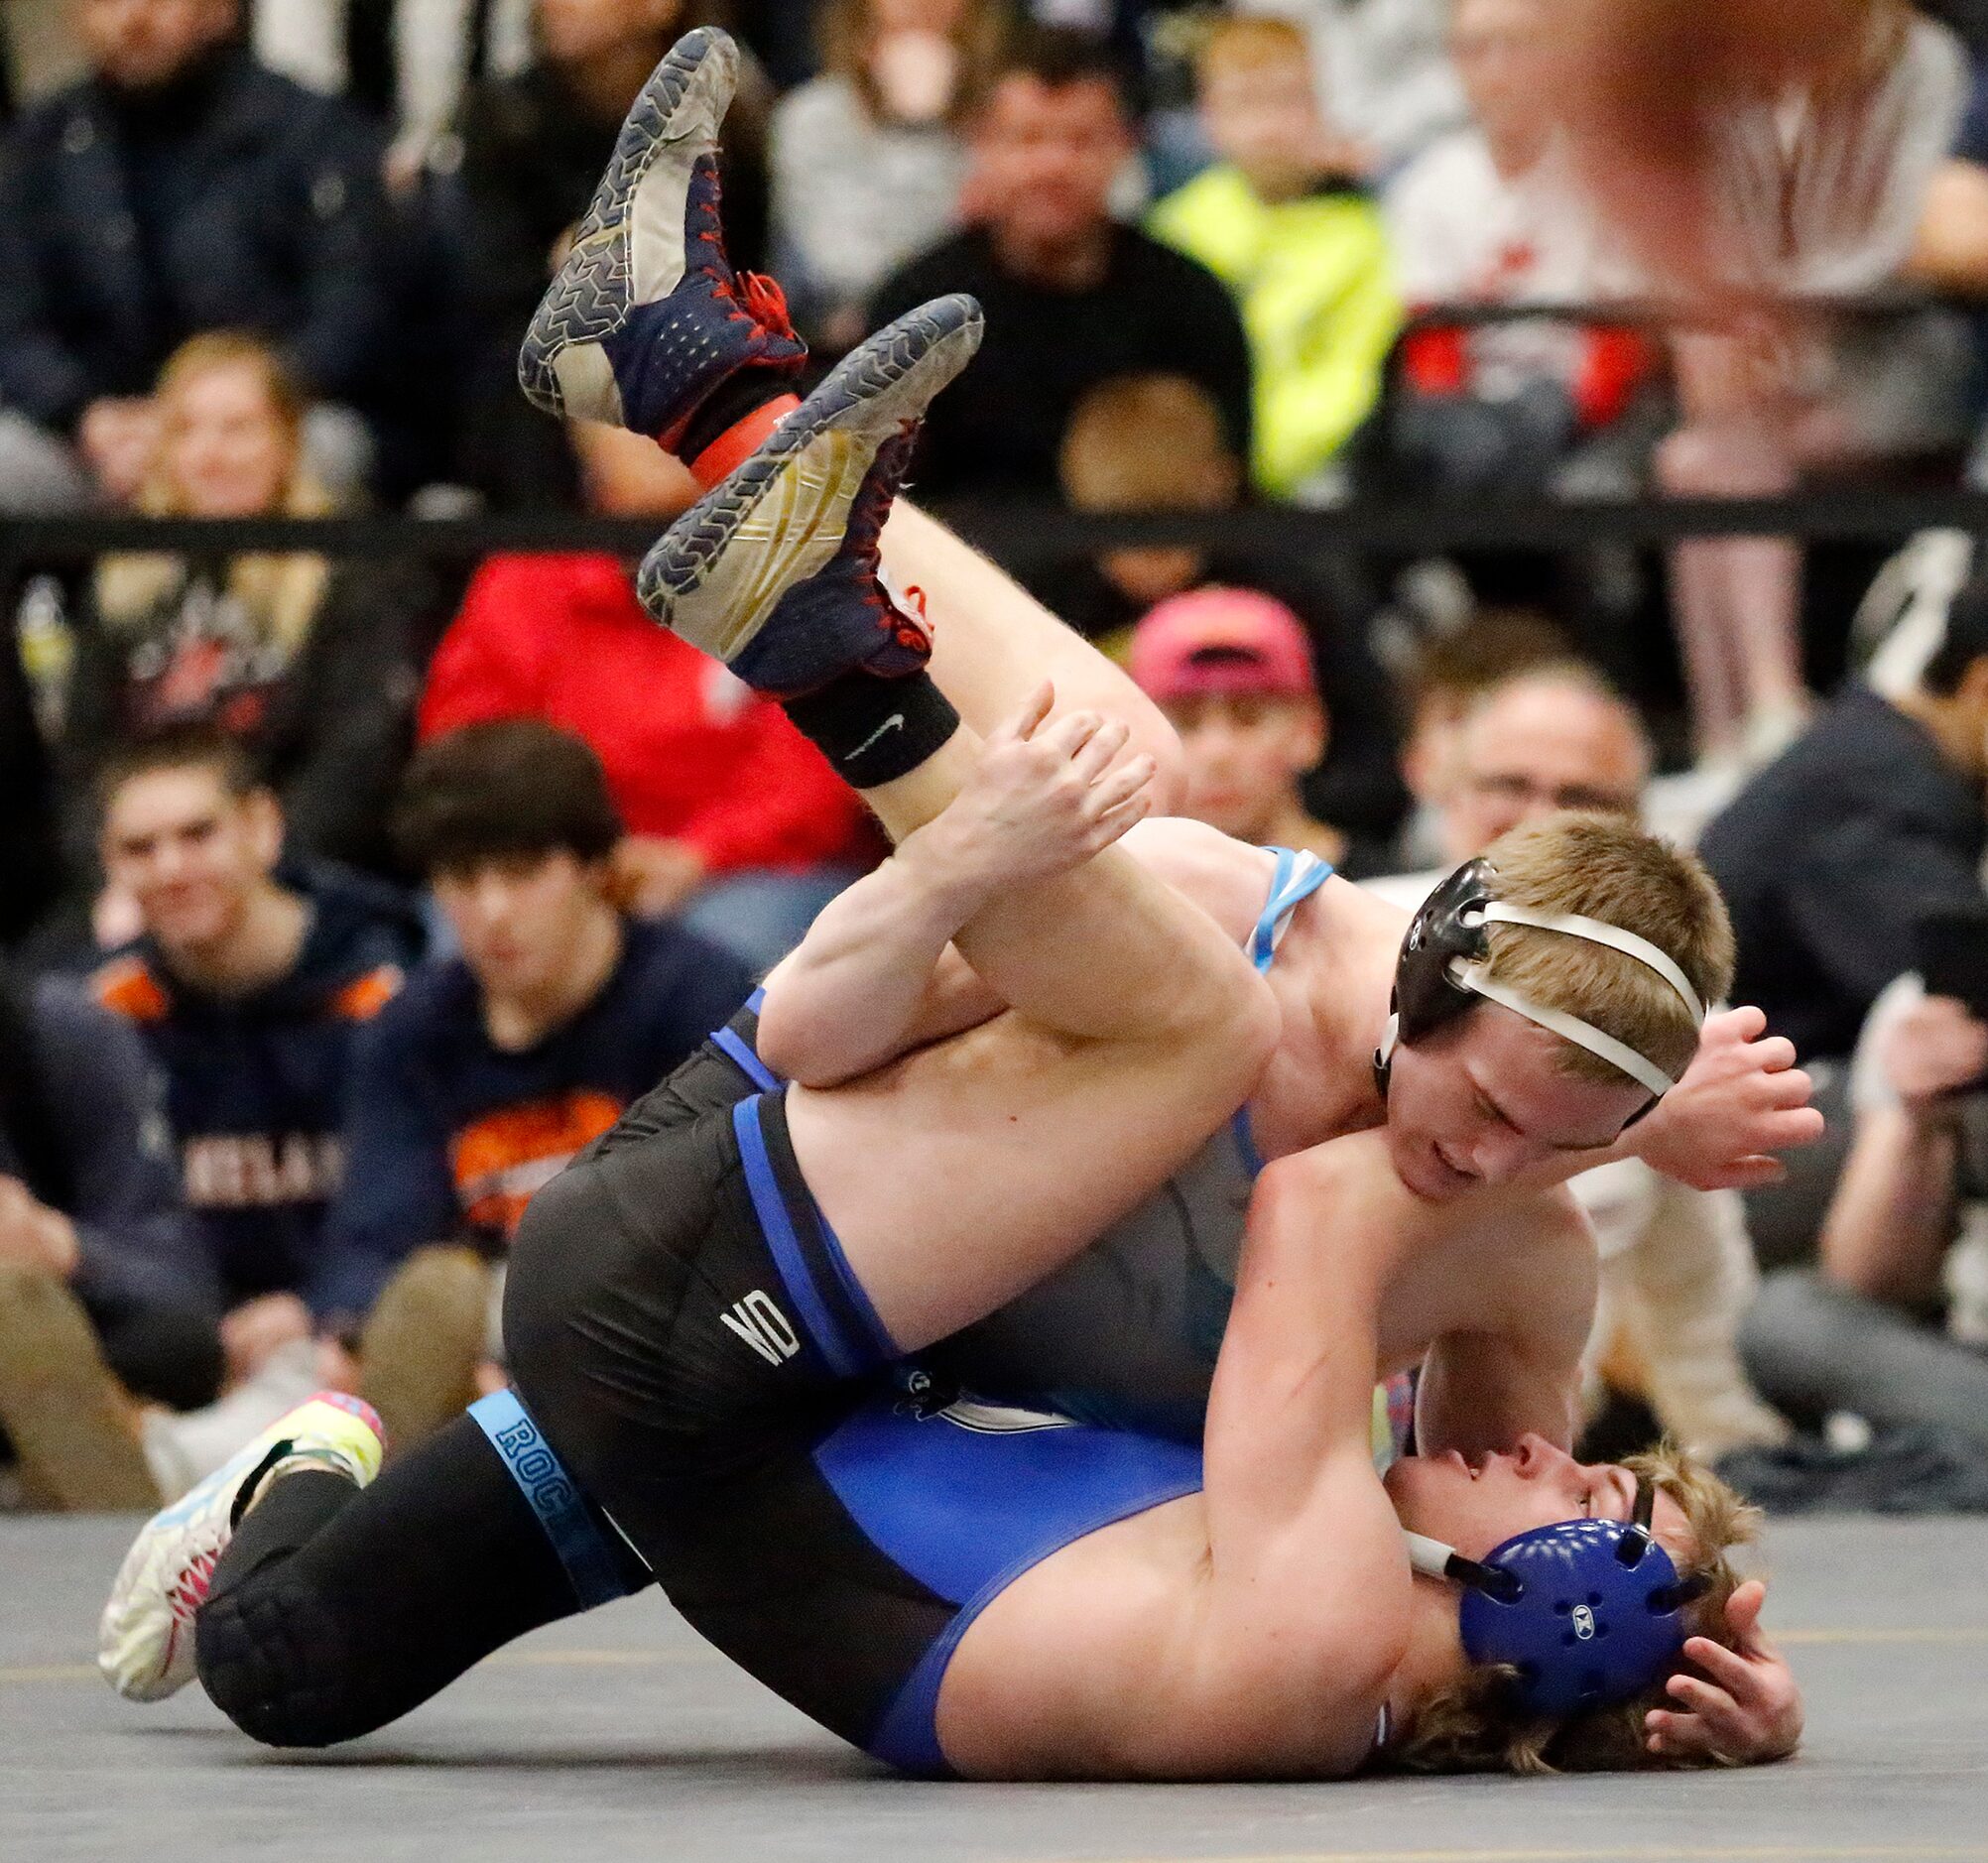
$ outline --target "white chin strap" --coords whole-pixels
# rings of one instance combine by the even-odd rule
[[[1403,1530],[1413,1571],[1422,1575],[1434,1578],[1445,1578],[1448,1574],[1448,1561],[1455,1556],[1454,1549],[1443,1543],[1420,1534]]]
[[[1504,1007],[1600,1057],[1660,1097],[1675,1084],[1674,1078],[1637,1051],[1580,1019],[1539,1004],[1490,977],[1487,964],[1455,958],[1448,965],[1448,975],[1459,986]],[[1480,912],[1464,915],[1465,925],[1508,924],[1558,932],[1606,945],[1644,964],[1671,986],[1685,1006],[1695,1026],[1703,1026],[1705,1008],[1682,970],[1668,954],[1648,940],[1619,928],[1581,915],[1539,912],[1492,900]]]

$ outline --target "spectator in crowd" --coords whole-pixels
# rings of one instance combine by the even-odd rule
[[[1581,304],[1596,291],[1595,229],[1578,201],[1570,198],[1550,158],[1554,121],[1538,93],[1536,41],[1551,29],[1547,0],[1457,0],[1450,15],[1450,47],[1474,119],[1429,147],[1392,183],[1384,202],[1398,283],[1412,311],[1461,305]],[[1460,491],[1547,485],[1579,441],[1591,440],[1621,418],[1653,361],[1646,343],[1630,331],[1544,318],[1482,326],[1423,325],[1406,337],[1387,437],[1389,456],[1412,484]],[[1611,474],[1620,490],[1641,482],[1640,446]]]
[[[453,125],[463,90],[483,76],[515,76],[531,63],[533,0],[248,0],[248,36],[259,61],[311,89],[342,96],[393,133],[387,172],[396,185],[406,186],[426,159],[448,160],[441,146]]]
[[[0,1419],[30,1500],[61,1509],[91,1510],[156,1506],[157,1497],[123,1394],[183,1410],[208,1403],[224,1373],[218,1298],[211,1258],[180,1203],[171,1146],[157,1102],[156,1076],[141,1038],[120,1019],[53,979],[34,986],[0,975]]]
[[[369,441],[351,410],[378,403],[394,351],[394,269],[377,178],[377,143],[338,100],[319,97],[261,67],[234,40],[239,11],[232,0],[78,0],[76,18],[91,61],[91,76],[32,109],[12,128],[0,172],[0,399],[49,435],[72,440],[101,495],[118,502],[136,493],[149,461],[155,416],[148,395],[162,362],[192,333],[222,327],[250,327],[274,341],[323,408],[311,431],[319,473],[345,485],[362,478]]]
[[[1579,1174],[1569,1184],[1596,1229],[1601,1265],[1600,1299],[1586,1356],[1592,1409],[1603,1397],[1599,1367],[1605,1358],[1613,1377],[1634,1376],[1663,1428],[1701,1456],[1783,1438],[1786,1427],[1753,1395],[1740,1368],[1734,1335],[1758,1283],[1740,1197],[1734,1191],[1698,1192],[1628,1159]],[[1441,823],[1446,858],[1438,869],[1370,883],[1373,890],[1412,911],[1445,873],[1516,825],[1570,808],[1637,818],[1652,757],[1638,714],[1581,663],[1564,661],[1520,671],[1481,695],[1460,728]]]
[[[1132,637],[1127,668],[1136,683],[1159,704],[1180,736],[1187,787],[1180,812],[1240,839],[1311,853],[1342,871],[1359,869],[1347,833],[1308,812],[1302,780],[1322,763],[1331,723],[1319,698],[1308,643],[1299,617],[1280,601],[1252,591],[1209,586],[1162,601],[1140,622]]]
[[[134,1025],[166,1076],[167,1106],[185,1199],[206,1235],[235,1331],[300,1322],[295,1295],[321,1306],[327,1266],[319,1243],[324,1214],[342,1177],[341,1129],[353,1045],[361,1029],[393,995],[420,942],[412,911],[385,887],[307,860],[280,863],[284,823],[276,796],[256,783],[238,747],[218,736],[178,734],[124,752],[103,774],[102,858],[107,877],[136,904],[143,935],[94,974],[96,1000]]]
[[[643,917],[682,915],[686,927],[734,950],[763,972],[797,941],[816,911],[874,854],[862,807],[774,702],[755,696],[724,668],[653,623],[635,596],[629,567],[606,555],[498,556],[483,563],[434,659],[419,712],[424,743],[462,725],[501,718],[538,717],[576,733],[599,757],[628,837],[618,854],[629,874],[632,908]],[[612,516],[663,515],[686,504],[693,490],[681,469],[646,438],[582,425],[573,429],[592,507]]]
[[[823,73],[781,99],[773,113],[770,136],[771,231],[775,262],[802,328],[820,346],[839,353],[862,338],[867,301],[889,271],[954,230],[968,159],[962,126],[984,96],[1007,22],[1006,0],[832,0],[821,11]]]
[[[1298,615],[1308,637],[1322,703],[1332,722],[1325,759],[1304,783],[1307,808],[1363,844],[1388,839],[1405,809],[1406,796],[1395,761],[1395,725],[1388,685],[1364,639],[1364,595],[1344,566],[1330,559],[1304,565],[1243,552],[1176,545],[1114,548],[1074,563],[1051,564],[1031,577],[1032,588],[1047,605],[1091,639],[1112,637],[1166,598],[1209,585],[1266,592]],[[1219,410],[1205,389],[1183,377],[1137,376],[1108,379],[1083,396],[1065,436],[1059,461],[1064,498],[1076,510],[1217,512],[1235,508],[1242,498],[1242,463],[1226,440]]]
[[[1987,1004],[1928,994],[1919,974],[1906,974],[1880,994],[1858,1044],[1850,1081],[1855,1135],[1821,1232],[1818,1268],[1789,1267],[1769,1277],[1741,1331],[1748,1369],[1767,1396],[1800,1421],[1819,1424],[1844,1411],[1882,1428],[1939,1425],[1988,1443],[1988,1023],[1980,1019]],[[1978,906],[1971,935],[1988,952],[1988,906]]]
[[[1086,390],[1114,375],[1149,372],[1181,375],[1205,387],[1221,411],[1230,445],[1248,456],[1250,361],[1238,314],[1221,285],[1202,268],[1109,215],[1111,185],[1137,148],[1135,122],[1119,68],[1101,42],[1066,30],[1043,29],[1018,35],[972,124],[967,230],[902,267],[878,290],[870,320],[877,327],[932,298],[959,290],[975,295],[986,312],[986,334],[973,367],[930,410],[914,477],[927,494],[1054,495],[1057,450],[1071,415]]]
[[[480,83],[462,102],[456,272],[463,305],[465,346],[460,476],[499,505],[570,503],[577,488],[568,452],[552,426],[518,395],[516,376],[519,342],[552,275],[558,251],[585,210],[628,108],[655,66],[681,34],[713,18],[717,9],[696,0],[534,0],[535,62],[521,73]],[[721,171],[726,237],[735,264],[756,264],[766,245],[765,138],[772,95],[764,77],[748,60],[726,123]]]
[[[630,920],[621,909],[622,877],[611,858],[622,833],[598,760],[576,737],[540,721],[517,719],[467,726],[429,743],[410,771],[396,811],[397,835],[409,867],[427,878],[461,949],[458,959],[421,971],[365,1032],[354,1066],[343,1184],[324,1237],[337,1279],[328,1305],[342,1315],[374,1314],[361,1339],[361,1383],[401,1450],[450,1419],[474,1396],[477,1366],[493,1356],[491,1259],[500,1260],[530,1196],[734,1013],[753,986],[737,958],[673,924]]]
[[[1988,778],[1988,581],[1978,576],[1955,595],[1906,661],[1892,663],[1882,691],[1862,683],[1848,687],[1785,755],[1754,778],[1706,828],[1700,851],[1730,906],[1739,950],[1734,999],[1760,1005],[1774,1030],[1792,1040],[1804,1058],[1848,1056],[1875,999],[1913,949],[1917,927],[1928,914],[1980,900],[1979,868],[1988,834],[1982,786]]]
[[[1514,675],[1531,667],[1567,661],[1572,655],[1564,633],[1546,617],[1523,609],[1488,608],[1475,611],[1454,628],[1432,632],[1407,649],[1402,680],[1404,732],[1400,769],[1415,801],[1415,810],[1403,825],[1390,866],[1393,871],[1415,872],[1449,860],[1443,817],[1457,766],[1457,745],[1464,722],[1482,696]]]
[[[1267,496],[1323,503],[1345,487],[1334,461],[1374,407],[1401,316],[1381,216],[1352,173],[1350,153],[1317,110],[1303,34],[1284,20],[1236,18],[1215,24],[1196,63],[1201,122],[1219,161],[1157,205],[1147,222],[1150,233],[1215,273],[1236,296],[1250,346],[1254,385],[1252,480]]]
[[[1308,38],[1323,114],[1361,151],[1362,166],[1379,181],[1412,160],[1429,144],[1466,119],[1467,107],[1445,44],[1446,12],[1444,0],[1240,0],[1236,12],[1280,16],[1300,24]]]
[[[360,559],[257,554],[202,560],[151,553],[103,559],[89,585],[64,711],[62,750],[76,820],[70,851],[82,854],[94,825],[89,794],[97,773],[122,744],[169,729],[201,724],[241,741],[280,798],[293,850],[375,867],[386,864],[385,815],[395,777],[411,743],[418,625],[433,599],[417,571]],[[303,394],[276,350],[258,336],[213,333],[192,338],[170,359],[151,399],[157,422],[153,459],[136,501],[149,516],[222,518],[323,516],[332,504],[305,458]]]
[[[1565,660],[1518,671],[1479,695],[1462,722],[1440,811],[1444,870],[1478,854],[1510,826],[1561,809],[1638,817],[1653,764],[1649,742],[1636,712],[1581,663]]]
[[[1956,331],[1938,317],[1857,324],[1799,310],[1802,298],[1863,295],[1896,280],[1910,257],[1926,188],[1951,141],[1965,95],[1964,60],[1952,36],[1898,0],[1878,0],[1824,68],[1727,99],[1701,184],[1713,196],[1703,236],[1723,288],[1781,295],[1798,307],[1775,318],[1678,336],[1674,365],[1683,421],[1657,451],[1658,478],[1671,493],[1712,496],[1767,496],[1791,490],[1803,475],[1959,450]],[[1700,757],[1734,767],[1759,766],[1798,734],[1809,711],[1800,632],[1801,551],[1787,539],[1735,538],[1681,543],[1673,554],[1673,598]]]
[[[1988,301],[1988,61],[1977,55],[1973,64],[1968,102],[1952,145],[1926,186],[1908,273],[1913,280],[1936,292],[1977,302]],[[1988,308],[1977,308],[1969,320],[1974,361],[1973,406],[1976,434],[1969,475],[1978,485],[1984,472],[1984,435],[1988,431],[1983,415],[1988,406]]]

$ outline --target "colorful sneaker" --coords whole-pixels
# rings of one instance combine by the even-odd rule
[[[673,447],[698,407],[717,386],[742,368],[755,365],[783,375],[798,373],[807,355],[775,282],[753,274],[734,274],[726,254],[720,215],[716,138],[737,81],[738,49],[724,31],[704,27],[685,36],[659,64],[634,103],[574,242],[532,319],[520,353],[519,378],[526,395],[543,411],[619,425]]]
[[[195,1675],[194,1617],[207,1595],[215,1564],[229,1542],[242,1511],[264,1481],[308,1464],[328,1468],[365,1487],[378,1472],[384,1448],[382,1428],[369,1406],[341,1393],[320,1392],[265,1430],[176,1504],[155,1515],[141,1531],[120,1568],[100,1621],[98,1667],[117,1692],[133,1700],[163,1700]]]
[[[923,667],[932,647],[922,620],[891,592],[879,570],[879,535],[904,475],[926,407],[976,352],[984,325],[974,300],[955,294],[911,311],[852,351],[746,462],[679,519],[649,553],[638,575],[638,593],[652,616],[730,667],[750,686],[778,697],[795,697],[854,669],[894,678]]]

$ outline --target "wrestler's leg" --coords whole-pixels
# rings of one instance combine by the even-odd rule
[[[806,354],[773,281],[733,271],[725,251],[717,174],[718,133],[736,81],[737,53],[724,34],[706,30],[688,34],[659,65],[634,104],[573,245],[534,318],[521,354],[521,383],[548,413],[593,419],[651,436],[683,460],[703,487],[718,485],[798,405],[792,390]],[[904,510],[893,521],[884,546],[889,572],[901,587],[919,587],[932,607],[938,643],[932,674],[962,717],[984,733],[1016,708],[1042,679],[1054,682],[1061,710],[1098,709],[1129,724],[1136,747],[1156,756],[1160,811],[1177,809],[1185,787],[1178,738],[1156,707],[1116,669],[1000,571],[929,518]],[[656,234],[681,224],[682,243]]]
[[[924,511],[900,500],[883,537],[884,565],[899,585],[923,590],[932,631],[932,677],[965,721],[984,733],[1016,708],[1039,682],[1048,679],[1056,689],[1057,714],[1089,708],[1127,724],[1134,748],[1155,758],[1154,813],[1179,813],[1185,797],[1185,772],[1178,732],[1122,670],[1043,606],[1004,571]]]
[[[314,1747],[358,1737],[401,1717],[508,1641],[577,1610],[576,1595],[545,1532],[495,1449],[472,1419],[464,1415],[406,1454],[365,1489],[335,1471],[309,1467],[270,1482],[237,1527],[194,1623],[199,1678],[215,1704],[252,1738],[277,1747]],[[615,1541],[630,1591],[648,1581],[638,1562]]]

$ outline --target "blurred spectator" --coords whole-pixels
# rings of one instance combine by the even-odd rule
[[[1381,217],[1354,176],[1352,153],[1317,109],[1302,32],[1284,21],[1261,19],[1217,22],[1196,62],[1202,128],[1219,161],[1157,205],[1146,222],[1153,235],[1211,270],[1236,296],[1249,341],[1254,382],[1253,482],[1270,496],[1315,504],[1343,490],[1343,474],[1330,471],[1334,460],[1375,405],[1388,355],[1401,320]]]
[[[1460,305],[1580,304],[1595,288],[1594,229],[1549,160],[1553,124],[1538,93],[1536,41],[1549,30],[1548,0],[1457,0],[1450,15],[1450,47],[1475,118],[1426,150],[1393,183],[1384,201],[1400,290],[1414,312]],[[1420,327],[1404,340],[1387,438],[1390,456],[1413,486],[1468,490],[1544,487],[1577,442],[1619,420],[1652,359],[1644,341],[1626,331],[1545,319],[1484,325]],[[1652,433],[1613,475],[1617,491],[1635,488]]]
[[[1468,112],[1445,45],[1446,11],[1444,0],[1239,0],[1237,12],[1283,16],[1305,28],[1316,72],[1316,88],[1325,116],[1361,149],[1364,168],[1380,180],[1419,154],[1430,141],[1465,121]]]
[[[143,935],[92,978],[96,999],[137,1027],[164,1072],[185,1199],[207,1235],[236,1329],[253,1332],[259,1315],[295,1311],[295,1303],[267,1304],[262,1297],[297,1293],[321,1304],[327,1267],[319,1241],[325,1211],[342,1176],[340,1132],[353,1044],[364,1024],[392,997],[421,940],[411,911],[386,888],[311,862],[278,864],[284,825],[275,795],[255,784],[239,751],[225,739],[186,734],[125,752],[104,774],[103,865],[112,886],[135,902]]]
[[[577,486],[559,429],[525,403],[516,386],[517,352],[527,324],[550,280],[559,247],[584,212],[631,102],[678,36],[721,10],[694,0],[534,0],[537,62],[517,76],[481,83],[464,96],[460,118],[461,162],[454,265],[466,318],[460,476],[500,505],[569,503]],[[726,234],[731,258],[740,268],[756,264],[766,245],[766,132],[772,94],[749,58],[725,124],[721,171]]]
[[[1988,62],[1977,56],[1972,68],[1969,99],[1951,148],[1927,184],[1908,275],[1935,291],[1977,301],[1988,301]],[[1983,411],[1988,408],[1988,306],[1969,318],[1974,357],[1973,408],[1977,428],[1971,476],[1979,483],[1983,473]]]
[[[533,0],[249,0],[249,36],[258,60],[309,88],[344,97],[393,133],[387,172],[403,186],[452,127],[464,89],[485,75],[514,76],[531,63]]]
[[[867,299],[889,272],[957,225],[968,152],[960,128],[984,97],[1006,25],[1006,0],[834,0],[821,11],[824,72],[778,102],[770,131],[771,233],[775,265],[806,334],[837,353],[861,340]]]
[[[1581,1173],[1568,1183],[1595,1227],[1601,1270],[1596,1317],[1585,1356],[1591,1414],[1604,1398],[1602,1369],[1649,1403],[1664,1430],[1703,1456],[1783,1438],[1786,1427],[1749,1389],[1736,1353],[1735,1332],[1759,1283],[1738,1193],[1693,1191],[1632,1158]],[[1436,870],[1371,882],[1370,889],[1412,911],[1444,874],[1513,826],[1569,808],[1637,817],[1652,759],[1636,712],[1583,664],[1565,661],[1519,672],[1479,696],[1458,733],[1453,776],[1440,816],[1445,858]]]
[[[1927,186],[1951,141],[1966,90],[1963,58],[1950,34],[1894,0],[1868,7],[1857,35],[1830,50],[1827,64],[1799,75],[1744,85],[1716,118],[1703,157],[1703,243],[1724,289],[1779,295],[1798,303],[1773,318],[1678,337],[1675,367],[1683,422],[1657,452],[1660,482],[1674,494],[1764,497],[1793,489],[1802,475],[1958,450],[1956,331],[1937,316],[1852,325],[1800,310],[1799,300],[1868,293],[1897,279],[1912,250]],[[1800,636],[1801,551],[1787,539],[1735,538],[1683,543],[1673,554],[1673,597],[1699,752],[1707,760],[1752,767],[1766,761],[1800,730],[1809,709]]]
[[[674,925],[631,921],[620,911],[621,876],[611,858],[621,830],[597,760],[581,741],[548,724],[520,719],[469,726],[429,743],[409,773],[395,818],[407,866],[428,879],[461,949],[459,959],[421,971],[364,1035],[356,1060],[346,1133],[346,1179],[324,1236],[338,1278],[327,1304],[348,1316],[373,1312],[361,1348],[362,1384],[403,1450],[473,1399],[475,1368],[489,1356],[490,1258],[500,1259],[531,1195],[739,1008],[753,984],[738,959]]]
[[[1518,671],[1478,696],[1461,724],[1441,814],[1444,868],[1473,857],[1511,827],[1560,809],[1638,816],[1653,761],[1650,746],[1637,713],[1586,667],[1572,660]]]
[[[1308,645],[1300,619],[1280,601],[1251,591],[1208,586],[1159,602],[1132,635],[1127,669],[1140,688],[1158,702],[1180,736],[1188,789],[1180,812],[1246,841],[1307,851],[1343,870],[1348,866],[1349,836],[1308,813],[1301,781],[1322,762],[1331,722],[1320,702]]]
[[[773,702],[756,697],[724,668],[654,624],[635,597],[629,567],[606,556],[500,556],[483,563],[434,660],[419,715],[424,742],[466,723],[537,716],[574,732],[600,757],[616,807],[630,834],[620,854],[633,886],[632,906],[642,916],[682,915],[689,929],[726,945],[761,972],[785,953],[872,848],[860,804]],[[604,428],[577,427],[593,508],[622,517],[681,508],[691,490],[681,469],[647,439]]]
[[[1521,609],[1482,609],[1451,630],[1437,633],[1408,649],[1402,680],[1404,728],[1401,768],[1417,807],[1404,826],[1391,863],[1393,870],[1413,872],[1447,860],[1442,814],[1456,778],[1457,743],[1464,721],[1482,695],[1527,668],[1570,659],[1570,649],[1564,633],[1546,617]]]
[[[180,1204],[170,1142],[158,1105],[153,1068],[140,1038],[119,1019],[52,980],[32,988],[0,975],[0,1416],[33,1501],[58,1508],[91,1510],[153,1506],[157,1499],[124,1399],[102,1374],[106,1363],[126,1393],[184,1410],[210,1401],[223,1375],[218,1294],[210,1258]]]
[[[1988,581],[1978,577],[1956,594],[1908,662],[1891,664],[1881,690],[1860,683],[1844,691],[1783,757],[1754,778],[1705,831],[1700,850],[1730,906],[1739,948],[1733,1000],[1758,1004],[1805,1057],[1847,1056],[1875,999],[1912,950],[1917,927],[1928,914],[1981,900],[1979,869],[1988,836],[1982,786],[1988,775]]]
[[[1881,1428],[1932,1423],[1988,1441],[1988,1028],[1980,1018],[1985,1005],[1927,993],[1919,975],[1907,974],[1881,993],[1858,1043],[1851,1083],[1855,1136],[1821,1233],[1819,1270],[1790,1268],[1770,1277],[1741,1333],[1748,1367],[1764,1392],[1800,1421],[1819,1423],[1845,1411]],[[1974,936],[1988,953],[1988,907],[1978,907]]]
[[[259,554],[196,559],[149,554],[104,558],[92,578],[77,637],[61,742],[72,799],[71,852],[81,853],[94,829],[89,792],[99,769],[120,745],[170,728],[208,725],[241,742],[281,799],[292,849],[378,868],[386,865],[385,815],[395,778],[409,748],[418,678],[414,640],[433,595],[417,570],[364,559]],[[207,335],[191,339],[169,361],[151,401],[157,423],[152,464],[136,496],[140,511],[162,517],[323,516],[332,504],[303,456],[303,398],[276,352],[255,336]]]
[[[119,501],[135,493],[149,452],[153,416],[146,398],[162,362],[191,333],[214,328],[251,328],[276,341],[311,393],[328,404],[312,434],[321,474],[349,484],[362,476],[369,444],[361,422],[329,404],[363,407],[381,394],[394,352],[393,270],[377,177],[377,146],[357,116],[261,67],[232,39],[238,12],[232,0],[78,0],[76,15],[93,74],[33,109],[11,130],[0,172],[0,399],[50,434],[71,438],[103,497]]]
[[[934,404],[926,423],[915,479],[926,494],[1053,495],[1057,450],[1071,414],[1086,390],[1114,375],[1145,372],[1180,374],[1206,387],[1220,409],[1231,444],[1247,457],[1250,392],[1249,355],[1237,313],[1220,284],[1200,267],[1109,216],[1112,183],[1136,149],[1136,129],[1120,70],[1104,44],[1078,33],[1046,29],[1018,36],[971,127],[967,230],[898,270],[880,289],[870,310],[874,327],[945,292],[970,292],[986,311],[986,335],[973,367]]]
[[[1389,838],[1408,803],[1395,760],[1395,719],[1388,685],[1364,639],[1364,595],[1343,565],[1328,558],[1307,564],[1186,545],[1112,548],[1092,559],[1053,566],[1030,577],[1032,591],[1077,630],[1094,639],[1112,636],[1166,598],[1210,584],[1266,592],[1297,614],[1307,633],[1322,702],[1333,724],[1325,760],[1304,784],[1307,808],[1364,844]],[[1106,380],[1083,396],[1065,436],[1059,461],[1065,499],[1079,512],[1170,511],[1212,513],[1235,508],[1242,499],[1242,463],[1226,441],[1219,410],[1204,388],[1177,376],[1135,376]]]

